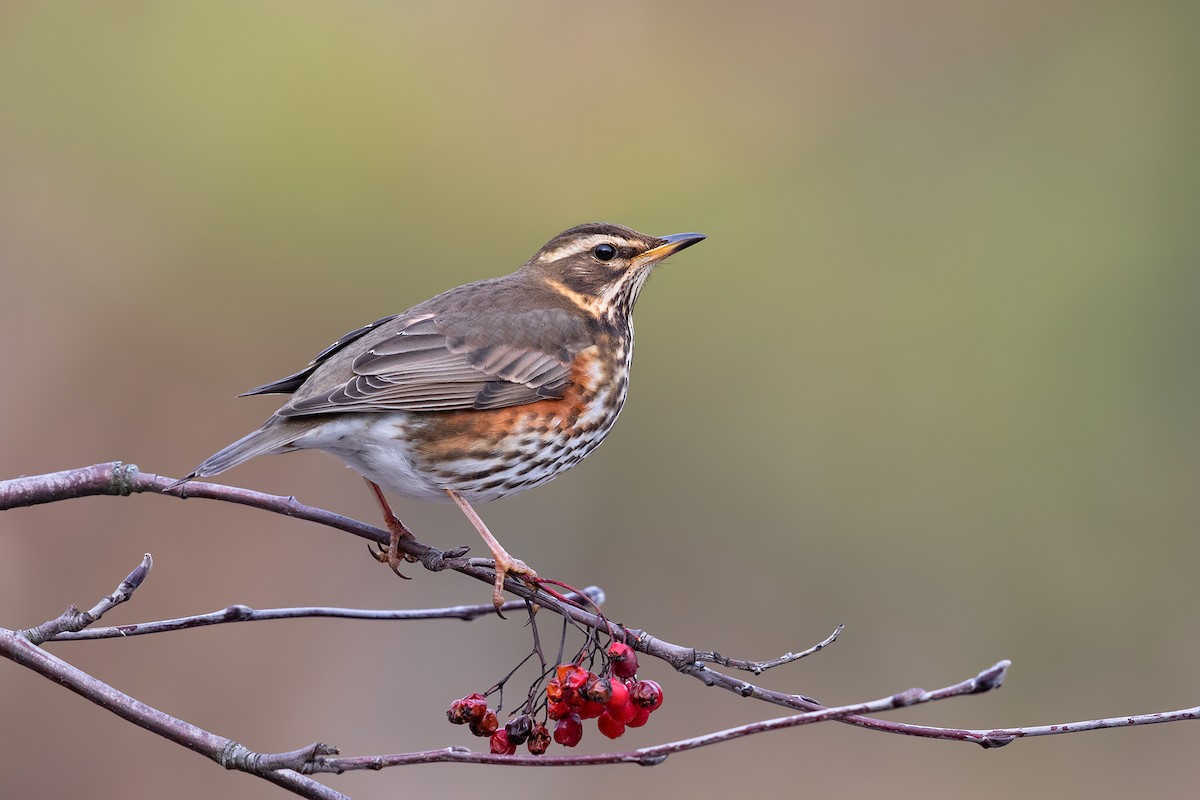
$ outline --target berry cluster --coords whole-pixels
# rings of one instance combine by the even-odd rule
[[[544,724],[535,722],[530,714],[523,714],[515,717],[507,723],[503,729],[499,728],[496,711],[488,707],[486,695],[475,693],[453,701],[447,712],[447,719],[454,724],[467,724],[474,735],[489,738],[491,753],[513,755],[518,745],[525,744],[532,755],[542,755],[548,747],[552,736]]]
[[[663,702],[663,691],[656,681],[636,679],[638,664],[635,650],[622,642],[612,642],[605,653],[605,666],[599,675],[574,662],[557,665],[546,684],[544,707],[535,693],[531,695],[522,713],[512,717],[504,727],[500,728],[496,710],[489,708],[486,695],[475,693],[453,701],[447,713],[450,723],[467,724],[474,735],[488,738],[491,753],[511,755],[524,743],[531,754],[540,755],[546,752],[552,739],[562,746],[575,747],[583,736],[582,720],[596,719],[599,731],[610,739],[619,738],[628,727],[641,727]],[[532,714],[545,708],[545,720],[555,720],[553,735],[544,722],[538,722]]]
[[[555,720],[554,740],[561,745],[573,747],[582,739],[582,720],[596,718],[599,731],[611,740],[620,737],[628,727],[640,727],[646,723],[651,713],[663,704],[662,688],[652,680],[636,680],[637,660],[635,651],[623,643],[613,642],[608,649],[610,677],[595,674],[574,663],[559,665],[546,688],[548,718]]]

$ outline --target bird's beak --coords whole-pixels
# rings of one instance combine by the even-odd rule
[[[654,264],[679,251],[706,239],[705,235],[698,233],[691,232],[670,235],[659,238],[657,245],[637,256],[634,260],[637,266]]]

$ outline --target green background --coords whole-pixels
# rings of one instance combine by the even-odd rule
[[[506,546],[548,576],[607,589],[610,615],[672,641],[746,658],[769,658],[849,626],[835,648],[763,677],[763,683],[840,704],[960,680],[1004,657],[1016,662],[1002,692],[894,713],[896,719],[987,728],[1166,710],[1196,704],[1200,339],[1197,5],[1171,2],[520,3],[5,3],[0,10],[0,475],[32,474],[118,458],[177,477],[273,411],[272,399],[233,400],[235,393],[295,370],[339,334],[462,282],[510,272],[560,229],[599,218],[660,234],[698,229],[711,238],[658,271],[642,295],[631,400],[605,447],[553,485],[480,509]],[[498,680],[528,647],[520,620],[470,623],[279,622],[51,648],[137,698],[264,752],[327,740],[351,756],[480,743],[442,721],[448,701]],[[711,796],[769,792],[826,797],[1184,796],[1196,787],[1199,728],[1185,724],[1020,741],[999,752],[827,725],[775,733],[669,759],[657,769],[516,770],[442,765],[328,779],[354,797]],[[232,506],[144,497],[79,501],[0,514],[0,626],[27,627],[110,591],[146,550],[157,559],[152,577],[113,623],[208,611],[230,604],[416,607],[486,600],[488,588],[448,574],[397,582],[349,536]],[[0,665],[0,797],[280,797],[279,789],[220,768],[127,724],[15,665]],[[704,687],[657,664],[642,669],[667,687],[665,709],[619,744],[636,748],[779,714],[778,710]],[[326,455],[257,460],[222,478],[375,521],[363,484]],[[433,545],[480,544],[454,507],[398,502],[400,515]],[[591,727],[580,749],[608,749]]]

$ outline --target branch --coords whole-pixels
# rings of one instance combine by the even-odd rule
[[[467,621],[496,614],[495,606],[489,603],[407,610],[381,609],[360,609],[333,607],[298,607],[257,609],[241,604],[235,604],[218,611],[179,618],[107,627],[93,627],[82,630],[65,631],[46,637],[43,641],[74,641],[126,637],[182,630],[228,623],[323,617],[381,621],[399,621],[445,619],[456,619]],[[579,594],[566,595],[569,600],[585,600],[598,604],[604,602],[604,592],[598,587],[588,587]],[[513,600],[504,604],[500,610],[514,612],[525,608],[525,600]]]
[[[98,618],[106,611],[129,598],[148,573],[152,563],[148,554],[139,566],[107,597],[85,615],[73,607],[58,618],[28,631],[14,631],[0,627],[0,654],[65,687],[88,700],[147,730],[209,758],[227,769],[235,769],[252,774],[288,789],[299,796],[316,800],[350,800],[343,795],[297,772],[316,758],[336,754],[336,748],[318,742],[291,753],[263,756],[230,739],[212,733],[137,700],[43,650],[33,639],[55,629],[73,627],[90,614]]]
[[[152,567],[152,557],[147,553],[140,564],[120,583],[114,592],[103,598],[88,612],[82,612],[74,605],[69,606],[60,617],[28,630],[19,632],[33,644],[38,645],[48,640],[60,637],[70,637],[98,620],[108,611],[131,598],[133,593],[142,583]]]
[[[478,753],[461,748],[452,748],[395,755],[354,758],[315,758],[314,772],[340,772],[358,769],[372,769],[417,763],[447,762],[500,764],[516,766],[567,766],[628,763],[650,766],[661,764],[669,755],[729,741],[751,735],[826,721],[843,719],[847,716],[882,712],[959,696],[986,692],[1000,687],[1010,662],[1001,661],[972,678],[932,691],[915,688],[875,700],[752,723],[687,739],[621,753],[591,754],[576,756],[508,756]]]
[[[382,544],[390,541],[387,531],[334,513],[299,503],[294,497],[273,496],[241,488],[198,482],[176,486],[173,479],[139,472],[136,466],[113,462],[61,472],[0,482],[0,510],[93,495],[126,495],[143,492],[171,495],[184,499],[196,497],[233,502],[325,525]],[[840,630],[805,653],[785,655],[763,663],[727,659],[712,651],[700,651],[656,638],[644,631],[613,624],[604,618],[517,581],[507,581],[506,591],[546,608],[588,629],[608,631],[642,651],[705,683],[755,699],[804,712],[822,713],[831,710],[811,697],[768,690],[709,667],[706,661],[758,674],[769,668],[790,662],[810,652],[816,652],[833,641]],[[985,730],[933,727],[881,720],[853,710],[830,718],[870,730],[926,738],[975,742],[986,748],[1003,746],[1018,738],[1072,733],[1079,731],[1197,719],[1197,708],[1167,712],[1053,725]],[[417,558],[430,571],[454,570],[491,586],[494,574],[490,560],[461,558],[462,549],[445,552],[406,538],[398,543],[404,552]],[[70,638],[66,629],[54,635]]]
[[[839,624],[836,628],[827,638],[805,650],[795,653],[790,652],[771,660],[758,662],[745,660],[729,659],[714,651],[702,652],[697,651],[696,656],[698,660],[715,662],[724,667],[752,672],[756,676],[772,668],[788,664],[819,652],[836,641],[844,629],[844,625]]]

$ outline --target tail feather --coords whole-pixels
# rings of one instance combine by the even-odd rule
[[[307,432],[309,426],[297,425],[273,417],[260,428],[226,447],[209,457],[175,485],[197,478],[214,476],[257,456],[285,452],[287,447]]]

